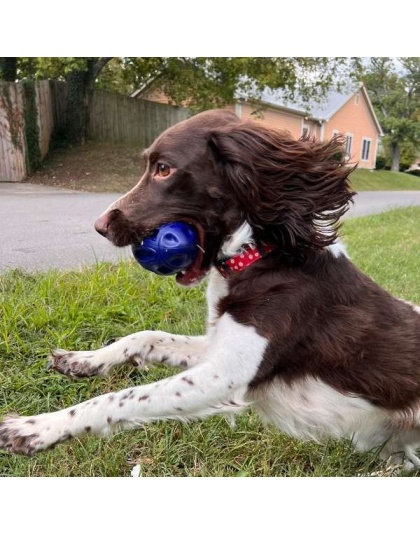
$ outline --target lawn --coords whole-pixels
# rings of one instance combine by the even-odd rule
[[[351,175],[352,188],[357,191],[402,190],[420,190],[420,177],[414,176],[406,173],[383,170],[356,169]]]
[[[115,265],[103,264],[81,271],[48,273],[33,275],[11,270],[0,277],[0,394],[2,414],[14,411],[26,415],[59,409],[103,393],[158,379],[174,372],[161,366],[139,371],[133,367],[120,369],[107,378],[73,381],[45,369],[49,348],[56,347],[86,349],[103,344],[107,339],[147,328],[163,329],[177,333],[199,334],[203,332],[205,309],[203,290],[198,288],[186,292],[167,277],[163,279],[142,270],[133,261]],[[363,476],[382,468],[374,453],[353,454],[350,443],[330,441],[324,444],[302,443],[263,426],[255,415],[247,413],[238,418],[234,428],[221,416],[187,425],[177,422],[160,422],[135,430],[118,433],[106,439],[81,438],[29,459],[0,452],[0,476],[129,476],[133,466],[139,462],[144,476]],[[420,255],[420,208],[409,208],[371,217],[347,220],[342,231],[351,256],[370,276],[400,297],[420,302],[420,270],[418,266]]]

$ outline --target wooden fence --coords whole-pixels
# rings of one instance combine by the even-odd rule
[[[0,82],[0,181],[21,181],[26,175],[26,148],[24,132],[23,103],[23,87],[17,84]]]
[[[130,143],[136,144],[141,147],[147,147],[164,130],[189,116],[189,111],[183,108],[156,103],[103,91],[95,91],[89,118],[90,137],[96,140]],[[19,83],[0,82],[0,181],[14,182],[23,180],[28,174],[28,150],[25,133],[25,91],[23,85]],[[65,82],[40,81],[35,84],[35,96],[40,156],[42,160],[48,152],[52,138],[56,132],[65,130],[66,118],[67,90]]]
[[[36,102],[38,113],[38,122],[41,157],[43,159],[48,152],[52,136],[59,131],[64,131],[66,119],[67,91],[66,83],[60,82],[40,81],[36,86]]]
[[[187,118],[190,113],[187,109],[143,100],[103,91],[95,91],[90,116],[90,135],[93,139],[116,142],[135,143],[142,147],[146,147],[151,144],[156,137],[167,128]]]
[[[0,181],[18,182],[26,178],[28,167],[27,156],[28,150],[25,132],[25,93],[23,84],[18,83],[0,82]],[[45,157],[49,149],[52,136],[57,130],[62,129],[65,123],[66,95],[66,85],[61,82],[40,81],[35,84],[36,121],[39,135],[39,147],[41,158]]]

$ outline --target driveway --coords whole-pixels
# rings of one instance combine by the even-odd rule
[[[93,225],[97,217],[120,195],[105,193],[85,193],[56,188],[26,184],[0,183],[0,270],[11,268],[20,268],[31,271],[47,270],[51,268],[66,269],[75,269],[102,261],[117,261],[131,256],[130,249],[116,249],[105,239],[95,232]],[[355,198],[355,203],[346,216],[361,216],[373,213],[378,213],[392,208],[413,205],[420,205],[420,191],[394,191],[390,192],[361,192]]]

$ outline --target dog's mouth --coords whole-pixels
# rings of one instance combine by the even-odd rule
[[[182,271],[176,275],[176,282],[183,286],[188,286],[195,285],[201,282],[208,272],[211,265],[205,267],[206,245],[206,236],[202,227],[194,221],[188,220],[184,220],[196,229],[198,237],[198,253],[196,258],[192,265],[187,269]]]

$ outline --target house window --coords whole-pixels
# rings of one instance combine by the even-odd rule
[[[371,140],[366,138],[363,138],[362,145],[362,150],[361,159],[364,161],[368,161],[369,159],[371,144]]]
[[[346,134],[345,151],[348,158],[350,158],[352,153],[353,134]]]
[[[303,138],[309,138],[310,134],[310,128],[309,124],[305,123],[302,126],[302,134],[301,134]]]
[[[356,93],[355,96],[354,100],[354,104],[357,105],[359,104],[359,93]]]

